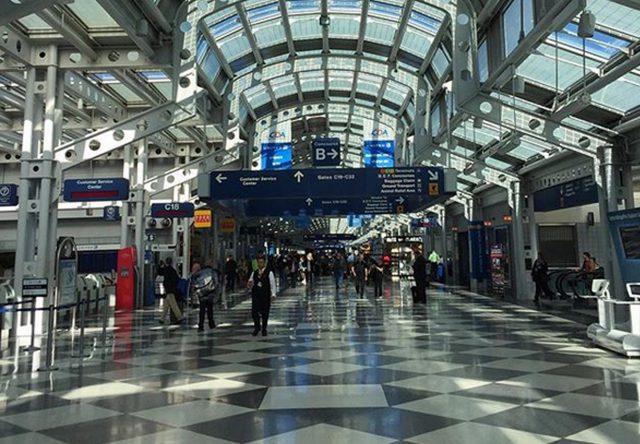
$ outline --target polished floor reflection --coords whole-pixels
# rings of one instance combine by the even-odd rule
[[[46,373],[31,372],[40,365],[41,355],[4,353],[0,361],[0,444],[44,443],[290,443],[472,443],[476,444],[577,442],[626,444],[640,442],[640,360],[628,360],[592,346],[585,336],[585,326],[548,314],[463,291],[453,292],[443,288],[430,290],[428,305],[412,305],[407,287],[387,286],[381,299],[374,300],[370,293],[358,300],[352,287],[335,292],[332,282],[320,279],[311,290],[304,287],[284,291],[273,306],[269,337],[251,337],[250,304],[240,296],[237,304],[216,313],[217,329],[200,334],[192,327],[161,327],[153,310],[115,314],[111,347],[98,349],[100,329],[90,329],[86,358],[71,358],[78,337],[62,336],[56,342],[58,372]]]

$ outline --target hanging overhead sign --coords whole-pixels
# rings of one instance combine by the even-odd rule
[[[317,170],[311,169],[284,171],[234,171],[209,173],[208,180],[210,184],[208,196],[205,189],[200,197],[217,201],[228,200],[301,198],[352,197],[381,196],[405,196],[416,195],[433,197],[445,191],[445,170],[439,167],[376,168],[344,169],[334,168]]]
[[[220,219],[220,231],[225,234],[229,234],[234,232],[235,231],[236,223],[234,218],[230,217],[225,217]]]
[[[120,208],[116,206],[108,206],[103,208],[103,220],[111,222],[116,222],[121,220],[120,212]]]
[[[173,202],[169,203],[157,203],[151,205],[151,217],[156,218],[186,218],[193,217],[194,213],[194,204],[187,202]]]
[[[534,192],[534,205],[535,211],[543,212],[575,207],[599,202],[598,201],[598,190],[597,185],[592,176],[584,177]]]
[[[198,229],[211,228],[212,226],[212,209],[200,209],[194,211],[194,228]]]
[[[261,170],[277,170],[290,169],[292,166],[292,146],[290,142],[270,142],[261,144]]]
[[[365,140],[363,143],[363,163],[366,168],[392,168],[395,164],[395,141],[391,140]]]
[[[65,201],[70,202],[112,201],[121,200],[127,200],[129,196],[129,180],[121,178],[97,178],[95,179],[70,179],[64,181],[64,189],[63,193]]]
[[[435,199],[427,196],[384,196],[343,198],[273,199],[275,200],[254,199],[230,205],[230,209],[247,217],[287,217],[300,215],[319,216],[371,215],[398,214],[417,212],[448,198],[449,195],[444,194]]]
[[[341,156],[340,147],[341,143],[339,138],[317,138],[312,142],[313,150],[313,165],[317,167],[326,167],[339,166],[341,161]]]
[[[625,283],[637,282],[640,275],[640,208],[608,213],[609,226],[622,277]]]
[[[0,206],[14,206],[18,205],[18,189],[17,185],[13,184],[0,184]]]

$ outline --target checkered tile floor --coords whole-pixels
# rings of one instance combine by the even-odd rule
[[[640,363],[592,347],[585,337],[585,326],[540,312],[466,292],[451,294],[444,289],[430,290],[428,306],[412,306],[407,287],[387,287],[381,300],[356,299],[352,288],[335,293],[329,280],[319,282],[313,290],[302,288],[285,291],[274,305],[269,337],[252,338],[248,301],[216,313],[219,328],[199,334],[193,327],[166,327],[158,325],[154,310],[115,314],[112,347],[105,349],[93,348],[100,330],[89,328],[89,356],[83,360],[69,356],[78,338],[59,337],[56,342],[58,372],[32,373],[41,363],[39,355],[5,353],[0,360],[0,444],[49,443],[285,443],[472,443],[476,444],[577,442],[630,444],[640,442]]]

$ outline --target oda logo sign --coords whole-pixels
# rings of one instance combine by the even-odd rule
[[[376,137],[389,136],[389,131],[386,129],[379,128],[372,130],[371,135],[371,136]]]
[[[274,130],[276,131],[272,131],[269,135],[269,139],[276,140],[281,139],[285,139],[286,137],[286,132],[284,131]]]

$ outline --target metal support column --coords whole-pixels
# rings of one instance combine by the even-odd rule
[[[470,280],[469,278],[470,286],[470,290],[474,292],[482,292],[486,286],[484,282],[480,282],[471,276],[474,266],[473,262],[474,260],[473,253],[474,249],[472,245],[472,241],[471,230],[469,230],[468,243],[469,241],[469,264]],[[468,222],[479,221],[483,220],[482,209],[479,203],[476,199],[468,199],[465,208]]]
[[[146,210],[145,206],[146,198],[144,188],[144,182],[146,177],[148,157],[148,153],[146,139],[143,139],[137,143],[137,161],[135,201],[135,243],[137,250],[137,257],[138,277],[135,307],[139,308],[143,307],[145,286],[144,277],[144,270],[145,240],[146,224],[145,218]]]
[[[171,253],[173,261],[175,267],[179,262],[179,252],[177,246],[179,242],[180,236],[179,227],[181,222],[177,219],[173,221],[171,228],[172,233],[171,244],[177,247],[176,248]],[[172,192],[172,201],[177,202],[181,201],[181,189],[180,185],[173,187]],[[174,165],[177,169],[180,165],[180,158],[175,158]]]
[[[431,89],[429,84],[423,76],[419,76],[418,81],[417,92],[415,96],[416,103],[415,107],[414,126],[414,157],[418,157],[418,154],[428,149],[432,136],[430,126]]]
[[[441,239],[440,254],[442,262],[444,269],[444,282],[447,282],[447,261],[448,257],[447,244],[446,216],[446,211],[444,206],[438,211],[440,226],[440,233]]]
[[[30,161],[37,158],[37,143],[34,138],[35,103],[37,98],[35,93],[36,71],[34,67],[27,71],[22,147],[21,154],[21,162],[20,179],[18,191],[19,197],[18,218],[20,222],[17,226],[17,244],[14,269],[15,273],[14,286],[18,300],[22,300],[22,282],[25,275],[33,275],[35,271],[34,266],[34,257],[35,247],[34,242],[36,226],[36,212],[30,211],[29,201],[35,192],[35,183],[30,177],[31,166]]]
[[[535,261],[538,255],[539,247],[539,236],[535,213],[534,202],[534,198],[533,193],[529,193],[527,199],[527,209],[528,225],[530,245],[530,251],[532,263]]]
[[[614,147],[610,146],[604,146],[599,149],[597,159],[594,160],[594,173],[598,187],[599,199],[601,239],[603,250],[608,254],[603,258],[598,259],[605,270],[605,275],[610,281],[611,294],[617,299],[626,299],[626,294],[618,262],[611,239],[608,217],[608,213],[614,211],[618,211],[617,190],[614,162]]]
[[[130,202],[124,201],[122,206],[121,217],[120,247],[123,248],[131,245],[131,231],[128,219],[131,213]],[[123,178],[129,180],[131,183],[134,160],[134,149],[130,145],[126,145],[123,150]]]
[[[510,248],[510,255],[514,273],[514,277],[513,281],[515,285],[514,299],[523,299],[531,292],[528,287],[524,259],[524,231],[522,221],[524,201],[524,197],[521,191],[521,185],[520,181],[512,181],[509,193],[509,203],[512,210],[512,248]]]
[[[211,264],[214,268],[218,268],[219,254],[220,245],[219,242],[219,226],[220,220],[219,213],[214,210],[212,220],[212,245]]]
[[[182,226],[183,244],[182,276],[186,276],[190,273],[191,249],[191,234],[190,230],[191,220],[190,218],[179,219]],[[191,188],[188,182],[182,185],[183,192],[182,197],[184,202],[188,202],[190,198]],[[187,156],[187,163],[189,162],[189,158]]]

